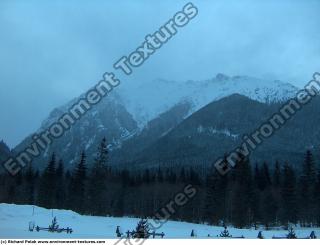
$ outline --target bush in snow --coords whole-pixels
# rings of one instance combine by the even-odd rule
[[[133,235],[133,238],[149,238],[150,234],[149,233],[150,230],[148,222],[146,219],[141,219],[138,223],[135,231]]]

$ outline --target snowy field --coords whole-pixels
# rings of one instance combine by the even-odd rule
[[[60,210],[48,210],[43,208],[35,207],[33,216],[33,207],[28,205],[0,204],[0,238],[6,239],[7,238],[24,238],[29,239],[34,238],[43,239],[48,238],[57,239],[61,238],[96,239],[112,239],[116,238],[116,227],[120,225],[122,232],[134,230],[139,219],[133,218],[122,218],[104,217],[82,216],[72,211]],[[165,232],[165,238],[190,238],[191,231],[195,230],[198,238],[209,238],[208,233],[211,238],[216,238],[223,229],[219,227],[181,222],[169,221],[160,228],[157,232]],[[52,219],[52,214],[57,217],[57,221],[61,228],[71,227],[75,231],[71,234],[61,233],[60,234],[43,231],[37,232],[30,232],[28,229],[30,220],[40,227],[48,227]],[[228,228],[229,232],[233,237],[242,236],[246,238],[257,238],[258,230],[240,229]],[[297,237],[308,237],[312,230],[316,231],[316,236],[320,236],[320,228],[295,228]],[[288,232],[284,230],[273,230],[269,231],[263,231],[264,238],[272,238],[272,236],[284,236]]]

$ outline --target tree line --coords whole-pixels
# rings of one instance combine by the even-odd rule
[[[176,210],[170,219],[199,223],[208,223],[214,225],[232,225],[240,228],[258,226],[262,225],[267,228],[274,226],[286,226],[290,223],[306,226],[320,226],[320,172],[315,162],[311,151],[307,151],[301,169],[295,169],[288,163],[276,163],[271,170],[266,162],[252,166],[249,159],[241,156],[235,168],[226,176],[221,176],[216,170],[208,170],[206,175],[201,174],[196,169],[180,167],[179,169],[167,168],[147,169],[139,171],[131,171],[127,169],[116,169],[110,167],[109,156],[106,139],[103,139],[98,147],[96,157],[92,164],[87,163],[85,151],[80,155],[78,162],[73,170],[66,170],[63,161],[58,159],[56,155],[52,155],[44,171],[40,172],[35,170],[31,166],[24,172],[12,177],[1,173],[0,186],[0,202],[9,203],[35,205],[51,209],[69,209],[86,215],[146,217],[152,218],[162,210],[168,202],[188,184],[193,185],[197,190],[196,196],[185,205]]]
[[[299,224],[303,226],[320,226],[320,172],[315,163],[311,151],[307,151],[304,161],[302,165],[302,169],[296,170],[290,164],[286,163],[282,165],[278,162],[275,163],[274,169],[270,172],[269,165],[265,162],[261,165],[256,164],[252,167],[248,158],[241,157],[233,171],[227,176],[222,176],[215,172],[207,176],[206,187],[205,207],[207,220],[206,221],[212,224],[218,224],[221,222],[230,223],[239,228],[262,225],[268,229],[272,226],[286,226],[289,224]]]

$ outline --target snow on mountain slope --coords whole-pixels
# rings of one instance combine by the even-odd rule
[[[255,100],[266,103],[283,101],[294,96],[298,89],[290,84],[277,81],[268,81],[244,76],[230,77],[219,73],[214,79],[203,81],[192,81],[180,82],[161,80],[145,83],[140,86],[126,86],[122,84],[104,98],[100,103],[95,106],[85,115],[62,137],[57,140],[46,150],[44,154],[34,161],[35,164],[46,162],[52,152],[58,152],[68,165],[76,163],[75,157],[79,155],[81,151],[86,150],[89,160],[93,158],[98,144],[103,137],[107,137],[109,144],[111,150],[122,148],[122,146],[127,140],[144,132],[150,122],[155,119],[159,118],[162,123],[160,129],[162,130],[159,134],[164,135],[171,130],[170,123],[165,123],[169,120],[176,119],[174,125],[178,124],[186,118],[211,102],[236,93],[243,95]],[[37,133],[47,128],[55,122],[75,104],[83,95],[74,99],[65,105],[55,109],[51,112],[48,118],[44,120],[40,128]],[[184,105],[187,109],[182,116],[174,109],[166,119],[160,117],[179,105]],[[31,141],[31,137],[28,137],[14,149],[18,152],[28,146]]]
[[[116,239],[116,227],[119,226],[122,232],[135,229],[139,219],[123,217],[124,218],[105,217],[83,216],[71,211],[61,210],[48,210],[43,208],[35,207],[33,216],[33,207],[28,205],[0,204],[0,238],[33,238],[42,239],[49,238],[53,239],[70,238],[103,239]],[[216,238],[224,228],[220,227],[182,222],[169,221],[156,231],[160,233],[165,232],[165,238],[190,238],[191,231],[195,230],[198,238],[208,238],[208,233],[211,238]],[[28,232],[29,222],[35,222],[35,226],[46,227],[51,224],[52,214],[56,217],[61,228],[70,227],[75,231],[71,234],[60,233],[60,234],[42,231],[38,232]],[[242,236],[246,238],[256,238],[259,230],[249,229],[243,229],[227,228],[233,237]],[[320,228],[297,228],[296,233],[298,237],[307,237],[313,229],[318,236],[320,233]],[[266,239],[275,236],[284,236],[288,232],[284,230],[271,230],[262,232]]]
[[[97,112],[110,104],[121,104],[133,117],[140,127],[144,126],[150,121],[179,103],[187,101],[191,103],[192,107],[190,114],[205,106],[211,102],[236,93],[264,103],[279,102],[292,98],[298,90],[298,88],[288,83],[277,81],[271,81],[245,76],[237,76],[231,77],[221,74],[217,74],[215,78],[209,80],[199,81],[190,81],[179,82],[160,79],[150,82],[145,82],[141,85],[137,87],[128,87],[121,85],[112,92],[88,113],[93,117],[96,116]],[[41,128],[42,130],[54,122],[76,102],[81,96],[78,97],[68,103],[54,110],[47,119],[43,121]]]
[[[53,152],[57,153],[67,164],[66,167],[73,167],[78,159],[79,154],[85,150],[89,161],[93,160],[95,156],[97,147],[104,136],[108,139],[109,148],[115,149],[121,147],[122,142],[135,135],[138,130],[137,124],[132,117],[120,103],[116,93],[112,93],[95,106],[78,120],[63,136],[53,142],[38,158],[34,159],[33,164],[42,168],[44,168],[44,164]],[[52,111],[47,119],[43,122],[41,127],[37,133],[49,127],[52,123],[57,122],[60,117],[76,102],[76,98],[73,101]],[[32,139],[28,137],[14,149],[18,152],[29,145]]]
[[[161,79],[150,82],[146,82],[139,86],[134,88],[121,85],[113,91],[88,113],[90,117],[95,118],[99,111],[111,104],[115,104],[122,105],[130,113],[141,128],[145,126],[149,122],[179,103],[188,102],[191,104],[192,108],[189,113],[190,114],[198,110],[211,102],[236,93],[264,103],[281,102],[293,97],[296,93],[298,88],[290,84],[279,81],[271,81],[245,76],[237,76],[231,77],[221,74],[217,74],[215,78],[203,81],[187,81],[183,82],[169,81]],[[47,119],[42,122],[41,129],[44,129],[53,123],[75,103],[81,96],[78,97],[68,103],[54,110]]]
[[[133,118],[137,121],[140,128],[144,126],[151,120],[155,118],[161,113],[168,110],[173,106],[184,101],[188,101],[192,104],[192,109],[189,114],[191,114],[213,101],[230,95],[236,93],[243,95],[263,103],[278,102],[286,100],[294,96],[298,89],[291,84],[278,81],[269,81],[250,77],[242,76],[229,77],[219,73],[215,78],[203,81],[196,81],[178,82],[174,81],[158,80],[151,82],[144,83],[135,89],[123,87],[119,87],[119,94],[123,101],[125,107],[133,116]]]

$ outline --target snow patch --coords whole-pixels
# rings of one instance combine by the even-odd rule
[[[239,134],[234,134],[229,131],[231,130],[225,129],[218,129],[211,127],[203,127],[202,125],[198,126],[197,131],[200,134],[205,134],[210,135],[219,134],[234,138],[232,139],[235,139],[239,137]]]

